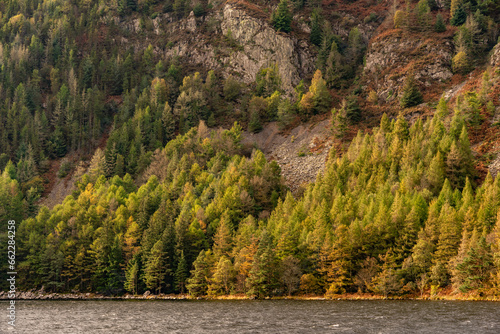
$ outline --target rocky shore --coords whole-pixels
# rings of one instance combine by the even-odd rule
[[[133,295],[129,294],[112,296],[95,293],[49,293],[42,290],[30,290],[32,291],[19,292],[15,295],[17,300],[186,300],[190,299],[203,300],[212,299],[223,300],[247,300],[254,299],[244,294],[230,295],[225,295],[213,297],[192,297],[186,294],[163,294],[155,295],[148,291],[141,295]],[[482,296],[466,294],[451,294],[447,292],[432,296],[428,294],[421,295],[395,296],[385,297],[381,295],[375,295],[368,293],[358,293],[337,295],[328,297],[312,295],[302,295],[275,297],[269,297],[265,298],[276,300],[282,299],[299,300],[436,300],[459,301],[489,301],[500,302],[500,297],[496,296]],[[0,291],[0,300],[9,300],[7,291]]]
[[[93,300],[98,299],[109,300],[136,299],[140,300],[145,299],[166,299],[175,300],[190,299],[189,295],[154,295],[147,291],[142,295],[133,295],[127,294],[119,296],[113,296],[94,293],[53,293],[45,292],[42,290],[29,290],[31,291],[16,292],[16,300]],[[10,299],[8,296],[8,292],[4,291],[0,291],[0,300],[6,300]]]

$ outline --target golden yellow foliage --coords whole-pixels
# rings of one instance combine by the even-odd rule
[[[467,55],[464,51],[460,51],[462,52],[459,52],[453,57],[452,62],[452,69],[454,73],[460,73],[464,74],[468,72],[470,68],[469,61]]]
[[[405,23],[406,15],[403,10],[398,10],[395,12],[394,19],[394,27],[397,28],[403,28],[403,27]]]

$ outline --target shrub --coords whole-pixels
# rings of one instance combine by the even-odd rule
[[[373,104],[377,104],[378,102],[378,97],[377,93],[373,90],[370,90],[369,95],[368,93],[367,101]]]
[[[205,10],[202,4],[200,3],[199,3],[195,5],[193,9],[193,12],[196,17],[200,17],[204,15],[205,14]]]
[[[364,19],[364,23],[366,24],[371,22],[375,22],[378,18],[377,14],[373,12],[371,13],[367,16]]]

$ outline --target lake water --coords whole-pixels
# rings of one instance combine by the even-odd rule
[[[412,301],[299,301],[284,300],[266,301],[219,301],[151,300],[145,301],[128,300],[124,301],[17,301],[16,330],[9,330],[7,323],[7,301],[0,302],[0,306],[4,313],[0,327],[0,333],[72,333],[187,333],[191,334],[200,333],[455,333],[500,333],[500,303],[490,302]]]

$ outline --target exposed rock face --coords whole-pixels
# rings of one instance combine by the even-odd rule
[[[492,55],[490,59],[490,65],[493,67],[500,67],[500,43],[498,43],[493,49],[492,51]]]
[[[267,22],[250,16],[244,11],[230,4],[226,4],[222,11],[213,13],[204,18],[195,18],[192,12],[187,19],[173,23],[169,15],[162,15],[159,31],[171,36],[182,35],[171,49],[166,51],[167,56],[179,56],[196,65],[203,65],[208,69],[221,70],[225,76],[235,74],[245,83],[254,82],[257,71],[276,62],[285,91],[292,92],[293,86],[297,85],[302,78],[312,75],[315,68],[315,57],[314,53],[305,40],[300,40],[290,35],[276,32]],[[212,34],[200,34],[200,30],[206,31],[208,27]],[[231,43],[220,43],[229,39]]]
[[[500,153],[499,153],[494,161],[492,161],[488,168],[492,176],[495,177],[499,174],[500,170]]]
[[[307,124],[301,125],[293,129],[289,134],[285,135],[279,133],[279,129],[276,123],[270,123],[264,128],[262,132],[256,134],[245,132],[243,138],[243,144],[257,147],[262,150],[269,160],[274,160],[281,166],[281,173],[290,189],[294,192],[302,185],[315,181],[318,174],[324,169],[328,154],[332,144],[331,135],[331,131],[329,127],[330,121],[325,120],[313,125]]]
[[[380,98],[390,100],[397,96],[409,71],[414,71],[415,79],[422,85],[428,87],[435,83],[446,80],[452,77],[451,67],[452,53],[453,47],[450,41],[421,40],[416,37],[409,36],[391,35],[373,41],[369,48],[366,57],[366,64],[364,70],[364,75],[367,82],[370,87],[376,90]]]
[[[230,5],[226,5],[223,12],[224,18],[221,24],[222,31],[226,36],[229,30],[234,38],[245,49],[234,53],[228,58],[231,69],[242,74],[245,81],[249,82],[255,80],[255,75],[261,67],[267,66],[271,63],[277,63],[282,81],[285,87],[291,89],[292,85],[298,84],[301,78],[314,71],[314,58],[305,41],[299,41],[285,34],[278,33],[266,23],[248,16],[245,12],[234,8]]]

